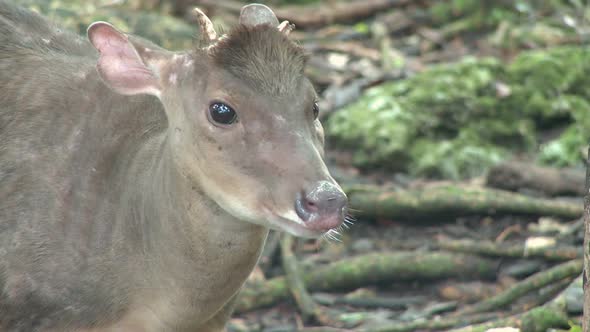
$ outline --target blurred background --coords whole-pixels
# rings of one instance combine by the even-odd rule
[[[435,0],[313,0],[283,1],[260,1],[271,7],[279,18],[297,25],[291,37],[306,48],[310,55],[307,73],[320,95],[320,113],[327,136],[327,159],[334,177],[343,185],[351,201],[351,219],[338,234],[333,232],[320,240],[297,240],[272,232],[259,265],[243,290],[228,331],[457,331],[483,331],[504,326],[504,331],[581,331],[582,296],[581,279],[582,261],[584,176],[590,132],[590,5],[584,0],[519,0],[515,1]],[[11,0],[46,15],[56,23],[83,34],[90,23],[100,19],[174,50],[188,49],[199,32],[190,10],[197,5],[225,31],[235,25],[243,1],[200,0]]]

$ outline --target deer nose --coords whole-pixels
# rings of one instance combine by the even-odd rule
[[[315,184],[312,190],[303,193],[296,199],[295,206],[295,210],[298,216],[306,223],[306,227],[318,230],[327,230],[339,226],[342,222],[346,213],[347,203],[347,198],[343,191],[336,185],[328,181],[320,181]]]

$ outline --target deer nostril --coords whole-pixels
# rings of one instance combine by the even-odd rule
[[[306,202],[306,208],[311,212],[315,212],[319,209],[318,208],[317,204],[312,201],[311,201],[307,199],[303,198]]]
[[[295,200],[295,211],[296,213],[304,222],[309,220],[312,216],[313,210],[309,205],[309,201],[306,200],[305,197],[301,197]]]

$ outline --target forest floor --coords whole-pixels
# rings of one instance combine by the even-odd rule
[[[521,197],[501,197],[505,192],[476,183],[436,182],[410,183],[419,193],[390,184],[371,186],[371,190],[384,190],[377,196],[386,197],[390,191],[400,194],[411,193],[415,201],[409,209],[421,210],[418,218],[383,214],[368,218],[360,217],[337,239],[299,240],[293,250],[299,259],[302,277],[306,281],[313,300],[322,308],[320,318],[306,316],[300,304],[295,301],[284,281],[277,287],[277,281],[285,274],[279,234],[272,233],[260,265],[247,285],[230,329],[234,331],[291,331],[295,330],[332,331],[325,326],[358,331],[441,331],[449,329],[464,331],[485,331],[493,327],[511,327],[526,331],[566,330],[581,324],[582,306],[581,270],[582,264],[583,222],[574,216],[582,211],[582,199],[574,197],[548,198],[537,192],[523,188],[524,194],[514,193],[531,200],[540,199],[540,206],[549,207],[548,201],[565,205],[572,209],[564,214],[529,210],[524,214],[515,206],[513,212],[502,211]],[[482,212],[476,214],[455,209],[463,204],[436,206],[439,198],[432,200],[424,199],[429,188],[442,189],[473,188],[492,191],[490,199],[472,198],[483,203]],[[472,192],[468,191],[458,193],[470,202]],[[548,309],[535,318],[531,311]],[[326,277],[322,285],[313,273]]]
[[[351,221],[337,234],[332,232],[320,240],[296,240],[272,231],[259,264],[241,293],[228,331],[444,331],[485,331],[491,328],[528,332],[555,330],[580,331],[582,304],[581,272],[582,266],[584,172],[590,123],[589,82],[590,75],[589,26],[590,8],[582,1],[367,0],[345,1],[274,1],[267,1],[280,19],[288,20],[298,27],[290,35],[310,53],[306,72],[318,91],[321,113],[327,134],[327,159],[333,175],[343,186],[351,201]],[[39,11],[69,28],[83,33],[90,22],[105,19],[168,48],[188,48],[197,28],[190,9],[198,5],[218,26],[233,26],[245,1],[161,0],[96,1],[99,5],[77,0],[21,0],[14,1]]]
[[[433,171],[434,176],[413,173],[409,169],[381,167],[384,159],[370,163],[373,146],[341,144],[337,133],[328,137],[328,157],[332,172],[349,194],[356,222],[334,239],[300,240],[291,248],[300,261],[298,276],[306,283],[312,302],[304,302],[306,292],[279,279],[289,270],[283,261],[290,253],[282,248],[279,234],[272,234],[258,270],[249,281],[230,327],[234,331],[329,331],[333,328],[362,331],[485,331],[492,328],[512,328],[504,331],[577,330],[581,324],[582,304],[581,274],[583,233],[582,210],[583,203],[585,146],[578,146],[570,168],[554,168],[560,162],[538,165],[544,145],[564,131],[566,124],[558,119],[549,119],[551,125],[539,131],[535,147],[525,151],[511,146],[512,156],[476,165],[468,177],[457,172]],[[362,10],[344,2],[322,3],[322,9],[334,16],[322,23],[322,15],[305,15],[305,5],[289,11],[278,6],[290,21],[302,20],[303,29],[294,34],[311,53],[309,74],[319,90],[324,121],[345,109],[361,108],[371,104],[371,100],[356,106],[355,102],[373,87],[404,80],[428,71],[433,66],[456,62],[467,57],[483,58],[493,57],[507,64],[524,51],[547,50],[565,45],[588,47],[587,7],[581,9],[569,4],[551,8],[525,1],[486,5],[471,1],[414,2],[390,1],[387,8],[378,8],[384,1],[365,1]],[[357,159],[355,149],[367,149],[369,157]],[[505,91],[500,81],[495,83],[499,100]],[[384,89],[368,95],[375,96],[388,90]],[[459,174],[448,179],[445,174]]]

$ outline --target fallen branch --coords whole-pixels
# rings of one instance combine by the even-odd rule
[[[567,308],[567,301],[566,294],[571,287],[578,287],[581,283],[581,276],[570,283],[570,285],[551,301],[543,306],[537,307],[527,311],[507,317],[501,314],[495,313],[487,313],[457,316],[455,314],[443,317],[437,320],[423,320],[407,323],[390,323],[372,327],[365,331],[378,332],[412,332],[418,330],[422,330],[439,331],[444,329],[455,328],[452,332],[484,332],[491,328],[504,327],[515,327],[520,328],[520,331],[533,332],[545,332],[548,328],[565,327],[567,324],[568,318],[566,314]]]
[[[449,317],[437,320],[423,320],[407,323],[389,323],[360,331],[367,332],[413,332],[417,330],[425,330],[438,331],[455,327],[462,326],[484,322],[498,317],[498,314],[492,313],[485,313],[483,314],[479,314],[467,317]]]
[[[372,61],[376,62],[381,60],[381,56],[380,52],[373,48],[365,47],[361,42],[348,41],[326,42],[320,41],[316,41],[312,43],[307,43],[304,45],[305,49],[309,52],[333,52],[344,53],[349,54],[353,56],[363,58],[367,58]]]
[[[304,281],[310,291],[320,291],[340,289],[353,289],[358,287],[386,282],[399,281],[433,280],[448,278],[461,278],[490,279],[496,276],[497,262],[475,256],[441,252],[418,253],[414,252],[381,252],[358,256],[333,263],[318,269],[304,273]],[[277,277],[261,283],[248,285],[241,291],[236,308],[237,313],[271,305],[291,297],[284,277]]]
[[[564,328],[568,327],[567,304],[567,294],[572,287],[580,287],[582,276],[580,275],[564,290],[554,299],[550,302],[542,306],[534,308],[528,311],[505,318],[499,319],[482,324],[469,326],[464,328],[452,330],[451,332],[484,332],[491,328],[506,327],[518,328],[522,331],[531,332],[544,332],[551,328]]]
[[[543,293],[535,297],[526,303],[522,307],[523,311],[527,311],[533,308],[543,305],[564,291],[575,279],[575,277],[570,277],[557,282],[543,289]]]
[[[331,295],[321,294],[314,294],[313,298],[316,302],[326,306],[341,305],[345,305],[353,307],[376,308],[384,308],[396,310],[406,309],[410,306],[426,302],[426,298],[422,296],[404,297],[380,297],[376,296],[372,297],[339,297]]]
[[[545,259],[551,261],[562,261],[582,258],[583,255],[582,248],[570,246],[548,247],[536,247],[528,248],[524,245],[520,244],[513,245],[509,245],[505,243],[497,243],[488,241],[456,240],[442,239],[437,243],[440,248],[450,251],[484,255],[495,257],[526,258],[532,257]]]
[[[476,304],[456,313],[456,315],[461,315],[479,313],[493,310],[505,307],[505,306],[514,302],[519,298],[537,289],[539,289],[558,281],[571,277],[577,276],[582,270],[584,262],[580,259],[561,264],[544,271],[535,274],[511,286],[511,287],[497,295]]]
[[[535,308],[523,313],[485,323],[452,330],[449,332],[484,332],[489,329],[503,327],[511,327],[519,329],[519,331],[534,332],[545,332],[551,328],[565,328],[569,327],[567,314],[559,307],[547,305]]]
[[[569,311],[568,307],[567,309],[568,303],[568,294],[571,294],[573,289],[582,287],[583,275],[584,274],[580,274],[578,277],[573,280],[567,288],[560,292],[560,294],[552,300],[551,301],[548,305],[557,306],[561,307],[565,312]]]
[[[565,201],[535,198],[515,193],[500,190],[474,187],[465,187],[449,185],[445,185],[416,190],[390,191],[374,186],[368,186],[349,188],[347,192],[352,208],[359,210],[358,216],[376,219],[382,218],[391,219],[427,219],[468,215],[484,215],[517,214],[544,216],[551,216],[572,219],[580,217],[584,209],[578,204]]]
[[[395,80],[405,77],[406,73],[399,71],[395,71],[391,70],[380,74],[374,77],[363,77],[353,80],[342,85],[338,84],[332,84],[324,91],[322,99],[320,102],[320,108],[322,111],[320,114],[320,119],[323,120],[330,116],[335,111],[357,100],[366,89],[382,83],[386,81]]]
[[[531,163],[515,162],[507,162],[498,165],[489,170],[486,180],[488,186],[508,190],[515,191],[524,188],[536,190],[551,196],[562,195],[575,195],[580,197],[584,195],[584,172],[573,169],[561,169],[538,166]]]
[[[284,233],[281,238],[281,253],[283,268],[285,272],[288,285],[291,293],[299,309],[303,316],[304,321],[309,321],[314,320],[324,325],[334,325],[334,321],[323,311],[321,307],[316,304],[307,290],[303,278],[303,274],[297,261],[295,256],[292,251],[292,247],[294,242],[293,236]]]

